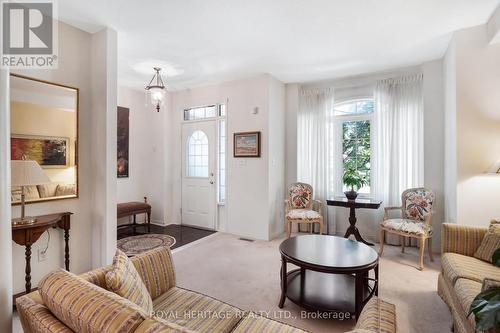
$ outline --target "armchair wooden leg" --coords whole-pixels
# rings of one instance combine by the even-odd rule
[[[405,253],[405,246],[406,240],[405,236],[400,236],[400,242],[402,247],[401,250],[402,253]]]
[[[435,262],[434,261],[432,250],[432,238],[430,238],[432,237],[428,238],[428,249],[429,255],[431,262]]]
[[[290,238],[291,234],[291,222],[287,220],[285,222],[285,229],[287,234],[287,238]]]
[[[423,237],[421,237],[420,239],[419,237],[419,242],[420,250],[419,248],[420,257],[419,270],[423,270],[423,262],[425,250],[425,240],[427,240]]]
[[[379,256],[382,256],[384,247],[384,243],[385,233],[384,229],[380,227],[380,243]]]
[[[322,219],[319,223],[319,234],[322,235],[323,235],[323,221]]]

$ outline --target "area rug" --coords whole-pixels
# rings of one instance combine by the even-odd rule
[[[143,235],[132,236],[121,239],[117,241],[117,248],[124,252],[128,256],[133,256],[138,254],[161,246],[165,246],[172,247],[176,243],[176,239],[170,235],[160,234],[147,234]]]
[[[340,333],[352,330],[355,324],[354,320],[340,320],[315,317],[315,312],[308,313],[287,299],[282,310],[278,306],[281,292],[280,287],[280,258],[279,246],[284,237],[267,242],[258,240],[251,242],[240,240],[239,236],[220,233],[201,239],[196,245],[182,248],[173,253],[176,275],[176,285],[211,296],[244,310],[254,311],[263,315],[315,333]],[[437,281],[440,270],[440,261],[439,254],[435,253],[435,262],[430,262],[426,255],[424,272],[417,270],[419,255],[417,248],[407,248],[403,255],[399,246],[384,246],[384,256],[380,260],[380,272],[381,282],[379,290],[379,297],[396,305],[398,328],[398,333],[450,333],[451,316],[447,306],[437,294]],[[378,243],[374,248],[378,251]]]

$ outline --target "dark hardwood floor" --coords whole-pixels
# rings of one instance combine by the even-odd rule
[[[172,224],[165,226],[160,226],[152,224],[151,227],[151,233],[158,234],[166,234],[171,236],[175,238],[176,242],[171,249],[174,249],[215,233],[217,231],[213,231],[186,226],[176,224]],[[134,233],[132,227],[120,229],[118,231],[118,239],[120,239],[131,236],[143,234],[147,233],[147,227],[138,224],[136,227],[136,233]]]

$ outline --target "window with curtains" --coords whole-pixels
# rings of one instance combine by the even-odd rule
[[[339,138],[337,151],[340,152],[339,156],[333,156],[337,162],[339,173],[336,192],[341,192],[348,190],[346,186],[342,183],[342,175],[344,170],[348,168],[358,170],[368,183],[358,191],[361,194],[369,195],[371,192],[371,184],[372,176],[371,172],[372,158],[372,121],[374,109],[374,100],[369,98],[344,101],[334,104],[334,110],[333,114],[337,129],[337,133]]]

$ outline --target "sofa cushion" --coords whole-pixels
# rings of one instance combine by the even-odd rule
[[[498,280],[491,279],[487,278],[485,278],[482,285],[481,291],[484,291],[495,288],[500,288],[500,281]]]
[[[106,282],[106,273],[111,269],[111,265],[102,268],[98,268],[79,275],[79,277],[100,287],[104,289],[108,290],[108,288]]]
[[[40,196],[36,185],[31,185],[29,186],[25,186],[25,200],[31,200],[40,199]],[[11,194],[11,201],[17,202],[17,201],[21,202],[21,188],[20,186],[18,187],[12,187]]]
[[[245,315],[244,319],[240,321],[236,327],[232,332],[235,333],[252,333],[261,332],[284,333],[302,333],[307,332],[301,329],[264,317],[254,313],[250,312]]]
[[[48,308],[46,307],[41,298],[39,292],[36,291],[22,297],[16,298],[16,303],[17,309],[21,323],[24,332],[47,332],[68,333],[72,333],[73,331],[52,314]]]
[[[154,300],[154,314],[158,317],[195,331],[202,332],[231,332],[243,316],[243,312],[239,309],[215,299],[183,288],[173,287],[164,294]]]
[[[356,324],[356,329],[362,329],[374,332],[387,333],[394,333],[397,331],[396,314],[395,305],[381,300],[375,296],[365,305]]]
[[[490,278],[500,280],[500,268],[476,258],[454,253],[444,253],[441,258],[442,271],[446,279],[447,279],[453,286],[458,278],[466,278],[481,283],[486,277]]]
[[[175,276],[173,263],[171,253],[169,247],[159,247],[152,250],[142,253],[131,258],[131,260],[142,279],[152,299],[154,300],[159,296],[163,294],[175,285]]]
[[[76,332],[87,333],[116,332],[126,333],[133,332],[148,315],[139,307],[133,303],[111,292],[105,290],[73,274],[61,269],[61,270],[50,273],[43,278],[39,284],[39,291],[44,303],[59,320]]]
[[[493,254],[496,249],[500,248],[500,221],[491,220],[490,226],[479,247],[474,254],[474,257],[492,263],[492,258]]]
[[[469,311],[470,305],[474,299],[481,291],[482,283],[469,279],[459,278],[455,283],[454,290],[461,307],[466,315]],[[475,327],[475,323],[474,316],[472,315],[467,318],[473,327]]]
[[[186,328],[181,326],[164,320],[160,318],[152,317],[154,318],[149,318],[143,321],[139,327],[133,333],[197,333],[196,331],[190,330]]]
[[[133,264],[125,253],[117,249],[113,261],[112,267],[106,274],[106,284],[110,291],[112,291],[136,304],[142,308],[146,313],[151,314],[153,310],[153,303],[148,291]]]
[[[56,189],[55,192],[55,196],[59,196],[74,195],[76,194],[76,185],[74,184],[59,184]]]
[[[40,198],[44,198],[56,196],[56,188],[57,188],[59,184],[54,182],[49,183],[40,185],[37,185],[37,187],[39,194]]]

